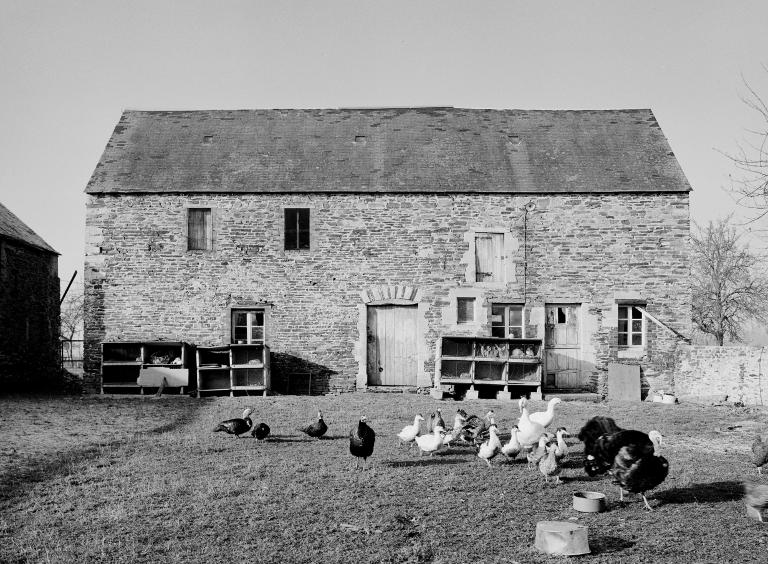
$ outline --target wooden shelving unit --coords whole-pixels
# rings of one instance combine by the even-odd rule
[[[436,361],[435,388],[442,390],[442,386],[456,385],[469,387],[470,397],[476,390],[476,386],[495,386],[500,388],[499,392],[509,397],[509,387],[522,387],[535,388],[537,393],[541,393],[542,381],[542,360],[543,348],[541,339],[521,339],[490,337],[456,336],[443,336],[438,339]]]
[[[269,347],[264,344],[232,344],[223,346],[211,347],[198,347],[196,352],[197,368],[197,394],[199,398],[202,392],[229,392],[231,397],[235,391],[260,392],[266,396],[271,386],[270,375],[270,358]]]
[[[190,373],[193,368],[193,357],[190,344],[182,342],[160,341],[139,342],[135,341],[102,342],[101,383],[101,392],[116,391],[133,391],[143,394],[146,388],[157,388],[163,385],[168,388],[179,388],[179,393],[183,395],[190,385]]]

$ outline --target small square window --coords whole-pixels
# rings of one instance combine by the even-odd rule
[[[457,300],[457,323],[460,324],[473,323],[475,320],[474,310],[475,306],[475,298],[458,297]]]
[[[310,249],[310,209],[306,208],[285,208],[284,212],[285,226],[285,233],[284,250],[293,250]]]
[[[212,247],[212,233],[211,208],[188,208],[187,245],[187,250],[210,250]]]
[[[243,344],[264,343],[265,339],[265,315],[263,309],[233,309],[231,320],[231,342]]]
[[[644,339],[645,319],[639,305],[620,305],[618,308],[618,346],[644,346]]]

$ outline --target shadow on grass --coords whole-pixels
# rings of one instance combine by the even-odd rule
[[[293,437],[285,436],[269,436],[262,442],[275,443],[294,443],[307,442],[307,440],[302,438]]]
[[[410,467],[436,465],[449,465],[464,464],[468,462],[465,460],[449,459],[438,457],[423,457],[418,459],[402,461],[389,461],[383,462],[383,465],[391,467]]]
[[[743,487],[740,481],[721,481],[718,482],[695,484],[682,488],[674,488],[658,492],[653,496],[663,504],[708,503],[726,502],[741,499],[743,496]]]
[[[602,554],[618,552],[633,547],[636,543],[619,537],[611,536],[597,536],[589,539],[589,545],[592,554]]]
[[[34,457],[19,457],[18,461],[15,466],[0,474],[0,500],[9,501],[23,496],[28,487],[36,483],[44,482],[69,473],[75,467],[104,456],[106,452],[118,448],[147,435],[157,435],[175,430],[191,420],[191,413],[201,406],[196,406],[191,410],[186,410],[177,416],[172,422],[149,429],[135,432],[132,436],[128,436],[123,439],[101,442],[96,442],[83,447],[62,452],[44,453]]]

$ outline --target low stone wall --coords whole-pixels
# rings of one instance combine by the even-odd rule
[[[679,346],[677,364],[674,378],[675,394],[680,398],[696,398],[700,400],[739,402],[749,405],[768,405],[768,347],[753,347],[745,346],[733,347],[699,346]]]

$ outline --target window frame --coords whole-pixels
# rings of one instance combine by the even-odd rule
[[[186,216],[186,252],[205,252],[213,250],[213,208],[206,206],[188,206]],[[191,248],[191,219],[194,212],[207,212],[207,224],[205,230],[205,248]]]
[[[637,303],[621,303],[617,304],[617,347],[624,349],[639,349],[646,346],[646,331],[647,327],[645,315],[641,308],[647,307],[644,303],[635,302]],[[633,326],[633,321],[640,321],[640,330],[634,330]],[[621,321],[627,322],[627,330],[621,331]],[[633,341],[635,336],[640,336],[640,343],[636,345]],[[622,318],[622,310],[626,310],[626,317]],[[639,313],[639,318],[632,315],[635,311]],[[626,342],[622,343],[622,336],[625,336]]]
[[[519,338],[523,339],[528,338],[526,335],[526,309],[524,304],[518,303],[491,303],[491,336],[496,337],[500,336],[494,334],[494,329],[500,327],[504,327],[504,333],[503,338]],[[510,325],[511,316],[509,312],[511,308],[520,308],[521,325]],[[495,308],[503,308],[502,318],[502,324],[494,324]],[[510,336],[510,328],[519,328],[521,337]]]
[[[267,312],[266,308],[260,307],[234,307],[230,309],[230,344],[266,344],[267,334]],[[248,313],[246,327],[246,339],[236,339],[236,328],[241,326],[236,324],[236,314]],[[262,324],[260,325],[250,323],[252,320],[251,313],[254,319],[259,312],[262,317]],[[253,329],[256,327],[261,327],[261,338],[253,338]],[[239,343],[238,340],[244,340],[244,343]]]
[[[311,207],[283,207],[283,251],[307,251],[312,249],[312,220]],[[288,230],[289,220],[289,214],[296,211],[296,229]],[[302,229],[301,224],[301,220],[302,212],[306,214],[306,227]],[[289,233],[292,233],[293,241],[289,241]],[[302,234],[305,235],[306,241],[302,241]]]

